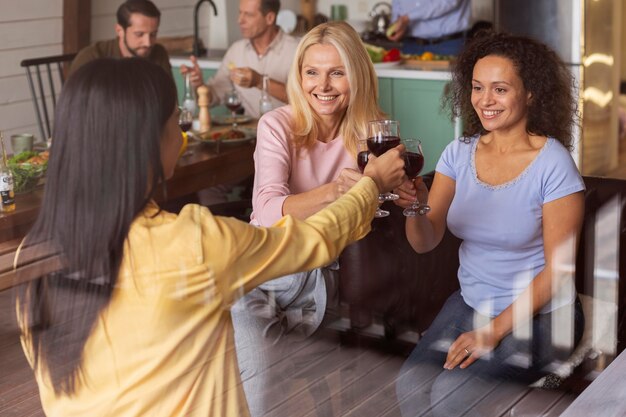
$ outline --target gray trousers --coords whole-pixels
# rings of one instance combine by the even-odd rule
[[[331,320],[336,316],[338,277],[337,262],[326,267],[282,277],[266,282],[241,298],[231,309],[231,313],[235,334],[235,344],[240,373],[251,416],[258,417],[264,415],[273,405],[287,394],[290,379],[306,377],[300,371],[327,354],[333,348],[326,344],[316,344],[309,338],[318,328],[324,320]]]

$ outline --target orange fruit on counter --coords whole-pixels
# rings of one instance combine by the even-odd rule
[[[434,59],[434,54],[428,50],[421,55],[421,59],[423,60],[427,60],[429,61]]]

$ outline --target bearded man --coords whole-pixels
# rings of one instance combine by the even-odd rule
[[[70,70],[70,74],[83,65],[93,60],[104,57],[115,58],[142,57],[160,66],[171,76],[172,74],[168,53],[162,45],[155,43],[159,26],[161,13],[151,0],[127,0],[118,7],[117,14],[117,23],[115,27],[117,38],[98,42],[82,49],[73,60]]]

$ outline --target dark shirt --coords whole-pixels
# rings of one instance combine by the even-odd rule
[[[119,46],[119,41],[117,38],[111,40],[99,41],[82,49],[73,60],[70,69],[70,74],[74,72],[80,67],[89,62],[99,58],[123,58]],[[169,56],[165,48],[159,44],[155,44],[152,49],[150,54],[146,59],[164,68],[169,75],[172,76],[172,70],[169,60]]]

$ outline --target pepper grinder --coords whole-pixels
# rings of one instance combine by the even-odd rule
[[[210,130],[211,126],[211,121],[209,109],[210,102],[209,95],[209,88],[204,85],[197,88],[198,99],[199,115],[200,132],[206,132]]]

